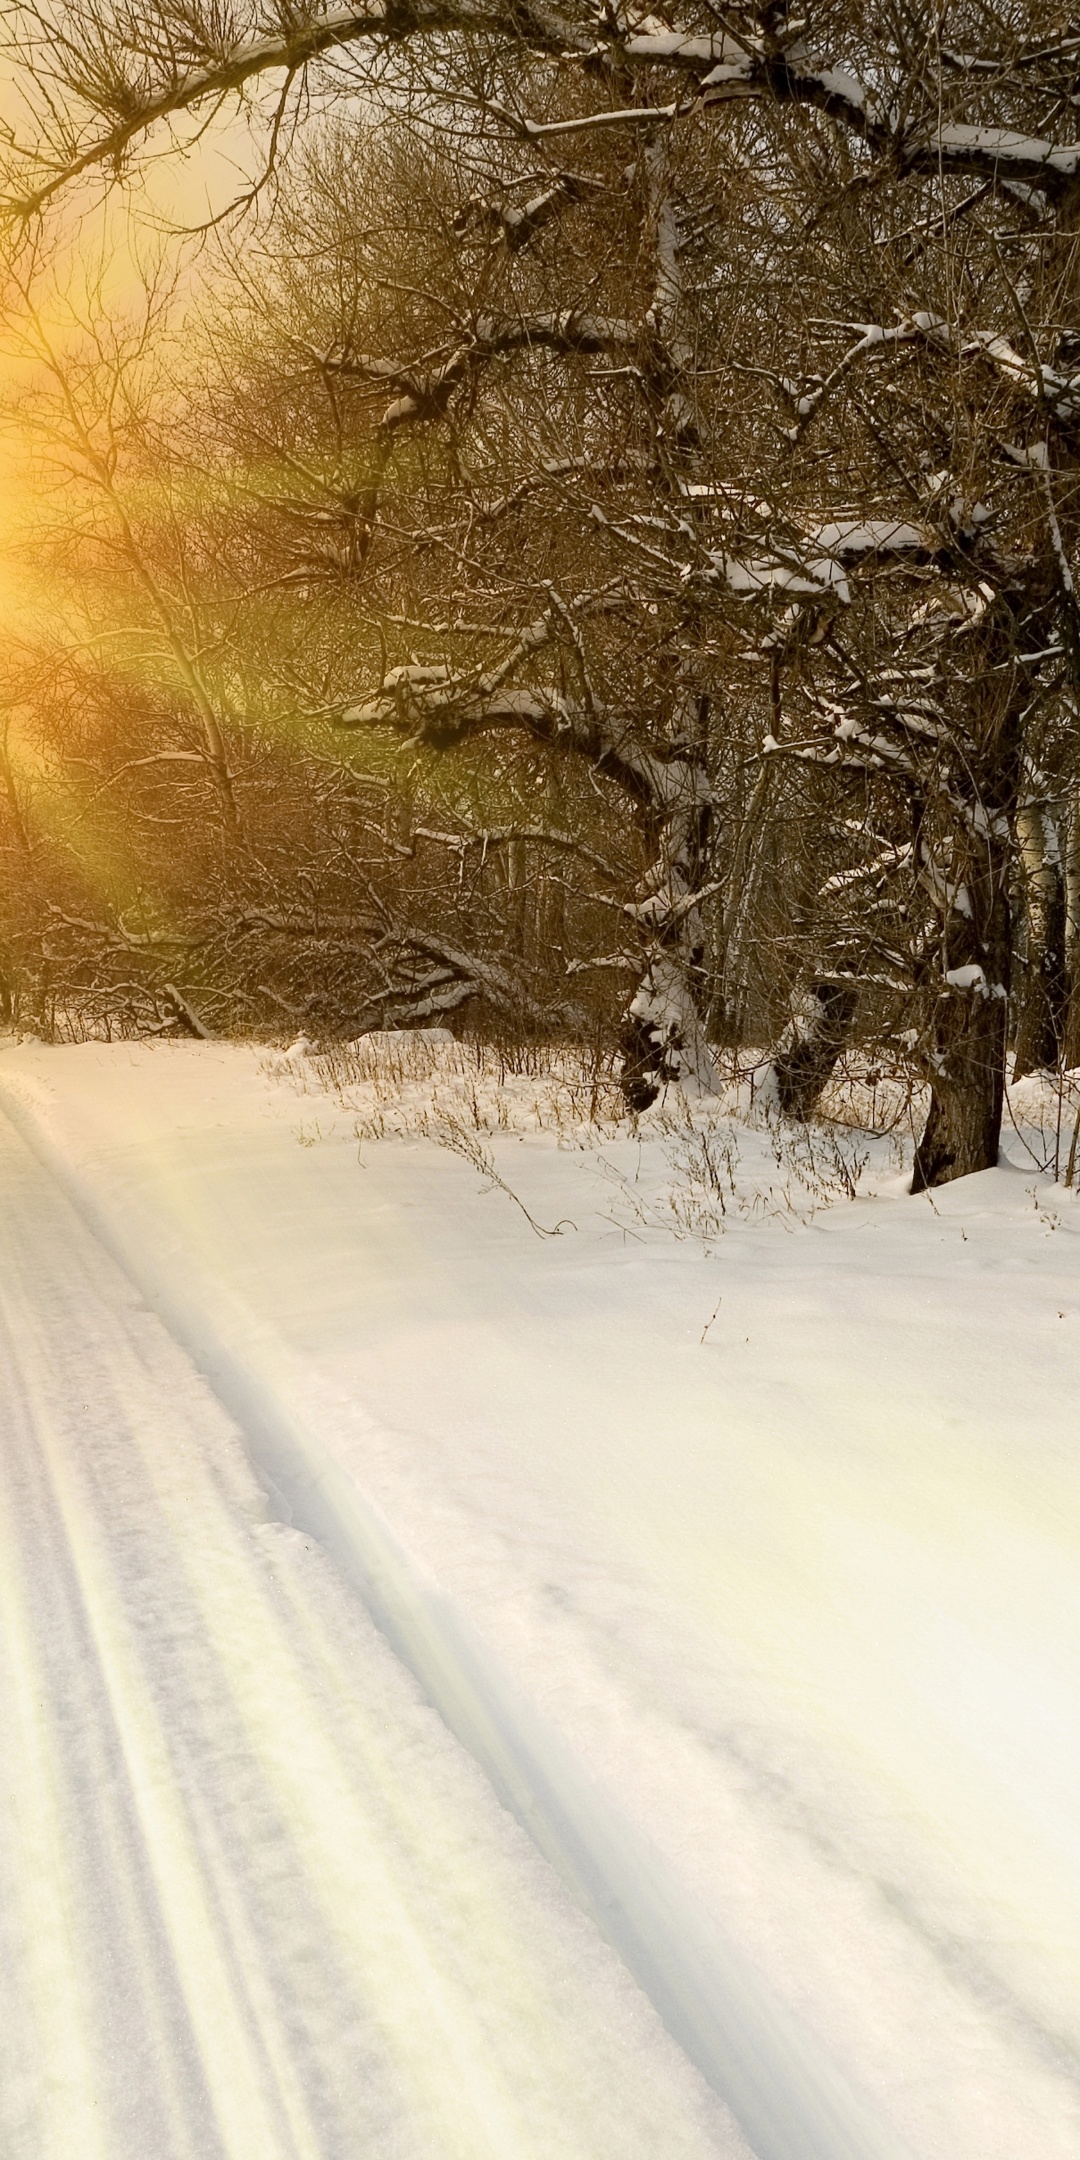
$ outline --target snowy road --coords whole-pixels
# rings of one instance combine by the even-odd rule
[[[549,2160],[549,2156],[737,2155],[745,2148],[613,1958],[575,1914],[309,1541],[271,1520],[229,1420],[6,1122],[0,1121],[0,1722],[4,1737],[0,1854],[0,2147],[7,2160],[316,2160],[371,2155]]]
[[[509,1132],[491,1144],[500,1173],[540,1223],[573,1222],[564,1237],[540,1239],[492,1181],[428,1140],[358,1142],[351,1110],[240,1045],[20,1045],[0,1052],[0,1102],[31,1152],[4,1138],[0,1290],[19,1349],[17,1456],[66,1497],[67,1531],[53,1554],[13,1493],[8,1662],[18,1650],[48,1805],[33,1801],[31,1756],[10,1785],[24,1800],[0,1862],[54,1920],[29,1934],[64,1966],[67,1994],[35,2012],[28,1981],[0,2041],[31,2065],[18,2106],[61,2110],[0,2141],[5,2158],[228,2152],[632,2156],[753,2153],[761,2160],[1080,2160],[1080,1466],[1072,1407],[1080,1352],[1080,1202],[1016,1165],[915,1204],[893,1183],[804,1227],[735,1222],[713,1251],[620,1229],[610,1196],[651,1190],[664,1149],[648,1139],[579,1150]],[[143,2114],[95,2146],[65,2085],[67,2056],[88,2066],[84,2105]],[[60,1628],[60,1588],[73,1568],[92,1627],[84,1685],[78,1636]],[[85,1790],[109,1792],[101,1854],[86,1844]],[[29,1948],[0,1942],[1,1983],[35,1969]],[[84,1764],[112,1729],[118,1771],[110,1786]],[[112,1938],[143,1877],[154,1918]],[[204,2038],[204,1960],[224,2005]],[[50,1807],[59,1826],[51,1853],[31,1848]],[[746,2145],[694,2071],[731,2104]]]

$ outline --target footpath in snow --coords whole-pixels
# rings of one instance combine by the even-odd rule
[[[499,2127],[453,2129],[448,2093],[386,2152],[653,2154],[741,2148],[725,2114],[712,2115],[642,1996],[576,1919],[536,1845],[616,1947],[686,2053],[730,2104],[758,2160],[1076,2160],[1080,2154],[1080,1464],[1073,1401],[1080,1352],[1080,1214],[1030,1169],[1004,1168],[915,1202],[896,1181],[809,1220],[752,1220],[733,1211],[706,1249],[672,1235],[656,1197],[656,1140],[560,1147],[549,1133],[487,1137],[474,1161],[428,1139],[376,1137],[316,1080],[250,1050],[205,1045],[11,1046],[0,1055],[0,1096],[22,1142],[21,1172],[121,1269],[159,1318],[137,1319],[187,1375],[172,1394],[189,1436],[177,1451],[145,1402],[117,1445],[124,1462],[198,1460],[200,1479],[266,1497],[224,1508],[243,1549],[236,1597],[254,1599],[250,1553],[302,1580],[294,1595],[333,1602],[329,1640],[364,1638],[350,1669],[348,1718],[334,1722],[305,1674],[279,1688],[276,1670],[300,1656],[292,1620],[270,1643],[263,1684],[255,1607],[234,1624],[198,1520],[129,1537],[141,1582],[197,1572],[208,1638],[242,1665],[261,1707],[246,1708],[236,1780],[219,1803],[202,1797],[202,1771],[160,1764],[138,1788],[206,1813],[218,1911],[248,1913],[241,1795],[263,1789],[285,1827],[267,1840],[267,1871],[303,1860],[304,1896],[266,1894],[264,1932],[229,1937],[245,2016],[289,2018],[299,2120],[313,2123],[302,1952],[269,1940],[284,1910],[316,1936],[331,1908],[345,1991],[318,1975],[338,2007],[310,2012],[328,2114],[289,2143],[279,2126],[222,2151],[324,2154],[356,2149],[334,2141],[333,2107],[371,2109],[386,2037],[327,1829],[288,1811],[326,1806],[319,1749],[364,1751],[352,1719],[389,1723],[401,1759],[385,1773],[411,1809],[439,1806],[414,1834],[410,1859],[438,1900],[475,1897],[487,1920],[457,1921],[482,1964],[485,1925],[503,1925],[506,1968],[547,1987],[564,1957],[563,2023],[531,2029],[492,1973],[436,1980],[517,2111],[513,2138]],[[102,1623],[121,1674],[164,1689],[157,1652],[131,1650],[112,1546],[121,1543],[103,1485],[95,1507],[72,1499],[64,1528],[96,1568],[86,1608],[120,1615]],[[96,1473],[95,1427],[29,1418],[26,1460],[47,1458],[75,1493]],[[35,1644],[56,1642],[58,1691],[69,1668],[59,1621],[17,1614],[7,1634],[30,1662],[4,1684],[36,1687]],[[109,1860],[67,1849],[71,1796],[59,1807],[61,1865],[104,1882],[126,1835],[113,1826],[101,1841]],[[584,2089],[557,2052],[578,2037],[600,2082],[618,2059],[618,2098]],[[199,1704],[191,1762],[223,1759],[201,1692],[182,1669],[178,1697]],[[339,1769],[346,1847],[380,1853],[377,1835]],[[446,1865],[445,1816],[460,1783],[470,1866]],[[159,2147],[105,2138],[101,2152],[216,2152],[193,2131]],[[529,1884],[542,1925],[498,1891],[498,1867]],[[97,2014],[89,1971],[64,2029],[82,2033]],[[36,1231],[4,1276],[29,1296]],[[146,1861],[183,1905],[168,1840]],[[418,1724],[442,1767],[434,1779],[412,1752]],[[73,1291],[56,1293],[57,1338],[80,1306]],[[51,2089],[76,2096],[91,2049]],[[154,1710],[162,1748],[171,1741],[174,1697]],[[532,2120],[529,2078],[560,2120]],[[497,1807],[491,1787],[532,1833],[531,1848]],[[31,1539],[11,1497],[4,1536]],[[406,2018],[417,2076],[429,2052]],[[644,2023],[629,2055],[617,2020]],[[179,1623],[168,1640],[196,1644],[199,1626]],[[323,1656],[327,1617],[304,1622]],[[390,1961],[395,2001],[414,1983]]]

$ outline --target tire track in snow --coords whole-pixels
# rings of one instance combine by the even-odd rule
[[[906,2160],[900,2140],[840,2075],[816,2042],[781,2005],[745,1958],[704,1919],[666,1863],[580,1771],[557,1737],[516,1693],[487,1647],[438,1591],[419,1577],[387,1528],[311,1430],[261,1378],[257,1337],[238,1314],[216,1318],[180,1271],[163,1266],[144,1242],[98,1204],[89,1181],[59,1149],[18,1095],[0,1086],[9,1116],[68,1191],[90,1225],[203,1372],[246,1436],[253,1460],[297,1526],[317,1539],[359,1591],[377,1624],[444,1719],[647,1993],[673,2036],[731,2110],[759,2160]]]
[[[353,2160],[357,2152],[401,2160],[638,2160],[659,2150],[693,2160],[740,2151],[584,1924],[545,1901],[545,1874],[331,1578],[296,1536],[264,1520],[232,1426],[75,1217],[58,1189],[6,1126],[0,1130],[0,1707],[5,1729],[0,1936],[8,2008],[0,2021],[0,2145],[13,2160]]]
[[[32,1963],[42,1958],[57,1993],[53,2002],[39,1985],[32,2038],[79,2058],[77,2078],[46,2063],[40,2086],[47,2100],[40,2151],[82,2150],[87,2140],[108,2160],[114,2136],[124,2134],[122,2098],[115,2095],[118,2120],[103,2103],[101,2060],[109,1966],[137,1973],[139,2000],[171,2072],[176,2061],[185,2098],[176,2104],[174,2074],[162,2089],[142,2081],[154,2104],[139,2130],[164,2152],[244,2155],[282,2150],[311,2153],[310,2138],[285,2144],[266,2104],[263,2076],[252,2059],[251,2038],[189,1822],[174,1802],[167,1746],[116,1596],[86,1478],[79,1477],[70,1416],[49,1381],[55,1358],[55,1322],[12,1292],[9,1276],[4,1315],[4,1642],[31,1768],[19,1813],[32,1832],[46,1826],[43,1846],[26,1852],[20,1873],[46,1912],[30,1913],[25,1935]],[[82,1342],[77,1388],[100,1399],[109,1375],[96,1359],[113,1351],[95,1314],[95,1331]],[[114,1497],[131,1505],[131,1482]],[[54,2116],[56,2085],[67,2096]]]

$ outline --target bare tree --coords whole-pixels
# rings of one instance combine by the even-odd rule
[[[620,809],[625,832],[608,886],[617,951],[595,957],[633,979],[621,1026],[626,1094],[639,1107],[669,1078],[713,1078],[703,1019],[701,896],[708,891],[713,833],[713,701],[698,597],[647,534],[682,526],[700,453],[688,395],[690,357],[673,213],[651,148],[630,178],[640,200],[634,250],[624,248],[626,170],[561,175],[555,203],[532,196],[513,214],[526,176],[507,172],[504,197],[466,195],[468,165],[440,150],[424,159],[398,135],[359,163],[342,137],[325,145],[283,205],[262,267],[237,263],[209,330],[216,371],[209,393],[232,458],[262,476],[248,535],[262,574],[300,596],[307,615],[303,661],[292,643],[287,665],[306,702],[332,710],[341,728],[382,733],[439,756],[484,740],[576,770],[569,794],[579,814],[597,794]],[[509,830],[501,842],[511,876],[528,846],[597,865],[585,831]],[[568,291],[564,250],[571,240],[574,288]]]
[[[745,952],[758,837],[803,779],[807,804],[800,895],[777,962],[799,955],[796,1014],[776,1062],[792,1110],[810,1109],[857,1013],[904,1047],[933,1096],[915,1180],[934,1184],[997,1158],[1014,941],[1009,901],[1018,844],[1031,856],[1030,775],[1047,705],[1076,687],[1075,218],[1080,146],[1068,138],[1077,41],[1042,7],[947,8],[926,19],[839,4],[792,23],[780,4],[661,20],[620,10],[423,3],[265,20],[84,6],[22,9],[10,34],[26,115],[6,161],[9,214],[24,227],[71,187],[109,179],[152,133],[259,87],[269,175],[311,113],[338,99],[358,152],[380,112],[399,115],[445,202],[435,292],[403,262],[377,321],[337,319],[333,337],[309,340],[307,371],[342,399],[374,398],[359,485],[323,503],[385,640],[410,588],[419,622],[375,670],[354,646],[355,693],[340,700],[345,722],[434,748],[513,733],[546,753],[564,750],[633,803],[651,860],[628,910],[648,939],[623,1027],[629,1092],[639,1100],[676,1069],[705,1071],[700,914],[720,861],[723,920]],[[395,523],[411,472],[441,457],[448,515],[427,534]],[[733,770],[753,724],[757,754],[787,777],[739,792]],[[522,506],[558,503],[559,542],[544,565]],[[717,776],[756,830],[716,831]],[[523,565],[494,574],[492,532],[514,530]],[[1071,738],[1060,771],[1073,786]]]

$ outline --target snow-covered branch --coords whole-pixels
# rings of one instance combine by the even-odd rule
[[[805,429],[823,404],[860,361],[871,355],[894,349],[924,335],[922,327],[911,320],[890,328],[875,324],[859,325],[856,339],[826,376],[812,380],[803,387],[784,378],[779,386],[791,400],[795,411],[795,426],[787,432],[793,444],[797,443]]]
[[[539,1025],[580,1026],[580,1013],[571,1006],[538,1008],[513,970],[441,936],[411,926],[385,938],[385,989],[371,999],[362,1025],[389,1025],[435,1019],[474,998],[499,1013]]]
[[[630,728],[594,701],[573,701],[553,685],[511,685],[510,677],[556,638],[555,607],[520,631],[503,660],[490,670],[456,672],[446,663],[408,663],[390,669],[376,693],[339,713],[340,726],[384,728],[439,749],[487,730],[516,730],[579,756],[621,786],[640,805],[667,816],[686,791],[687,758],[674,746],[666,756],[637,744]]]
[[[497,196],[472,195],[455,217],[454,230],[462,238],[476,231],[486,232],[495,244],[505,246],[510,253],[517,253],[529,244],[537,233],[559,218],[569,207],[579,203],[598,187],[598,181],[570,172],[563,172],[520,205]]]
[[[738,557],[719,549],[710,554],[704,578],[714,584],[724,584],[736,597],[752,599],[781,592],[798,601],[831,598],[846,606],[851,600],[850,570],[859,565],[880,558],[904,558],[911,562],[932,562],[943,556],[943,539],[929,526],[893,518],[811,520],[804,526],[805,552],[795,543],[776,543],[760,555]]]
[[[115,167],[161,121],[223,99],[271,73],[299,79],[322,58],[358,45],[377,52],[413,39],[486,35],[509,50],[529,49],[603,69],[689,76],[691,94],[705,109],[747,97],[824,112],[896,170],[965,174],[1033,188],[1046,197],[1062,197],[1080,173],[1080,142],[1056,142],[1008,124],[941,117],[939,107],[901,119],[853,69],[814,58],[808,38],[689,32],[655,23],[637,29],[574,4],[558,6],[547,0],[368,0],[367,6],[291,16],[281,34],[223,38],[221,21],[200,23],[194,10],[185,11],[183,39],[167,21],[146,24],[147,52],[126,54],[108,42],[108,23],[97,14],[81,26],[58,22],[45,5],[25,5],[12,16],[7,41],[13,64],[37,84],[41,139],[9,150],[6,204],[9,215],[31,216],[91,169]],[[630,105],[550,121],[510,113],[493,101],[486,107],[492,120],[533,138],[580,133],[596,127],[663,126],[683,109],[679,99],[669,105]],[[996,65],[969,59],[961,73]],[[83,114],[83,123],[65,112],[65,103]],[[501,224],[510,245],[514,220]],[[184,64],[184,46],[199,56]]]
[[[221,18],[200,25],[195,10],[189,11],[183,26],[188,42],[203,43],[201,62],[183,66],[174,25],[146,23],[147,51],[119,52],[103,15],[84,26],[83,41],[43,6],[26,5],[10,14],[6,41],[12,64],[37,83],[43,115],[42,144],[21,146],[8,135],[7,178],[0,202],[9,217],[31,218],[90,170],[120,166],[128,151],[161,122],[230,96],[270,73],[298,79],[318,60],[353,46],[392,47],[412,37],[489,32],[513,45],[522,40],[535,50],[587,52],[593,41],[579,23],[542,0],[513,0],[508,6],[481,0],[369,0],[364,7],[286,14],[284,34],[224,40]],[[84,126],[64,115],[65,95],[86,112]],[[125,76],[126,58],[133,81]]]
[[[554,313],[540,313],[500,319],[481,314],[472,328],[440,363],[424,372],[398,361],[358,352],[330,353],[318,361],[326,375],[394,386],[401,394],[386,408],[378,427],[386,434],[407,423],[443,417],[455,392],[476,372],[495,359],[531,349],[546,349],[561,355],[594,355],[630,351],[647,357],[651,325],[571,309]]]

